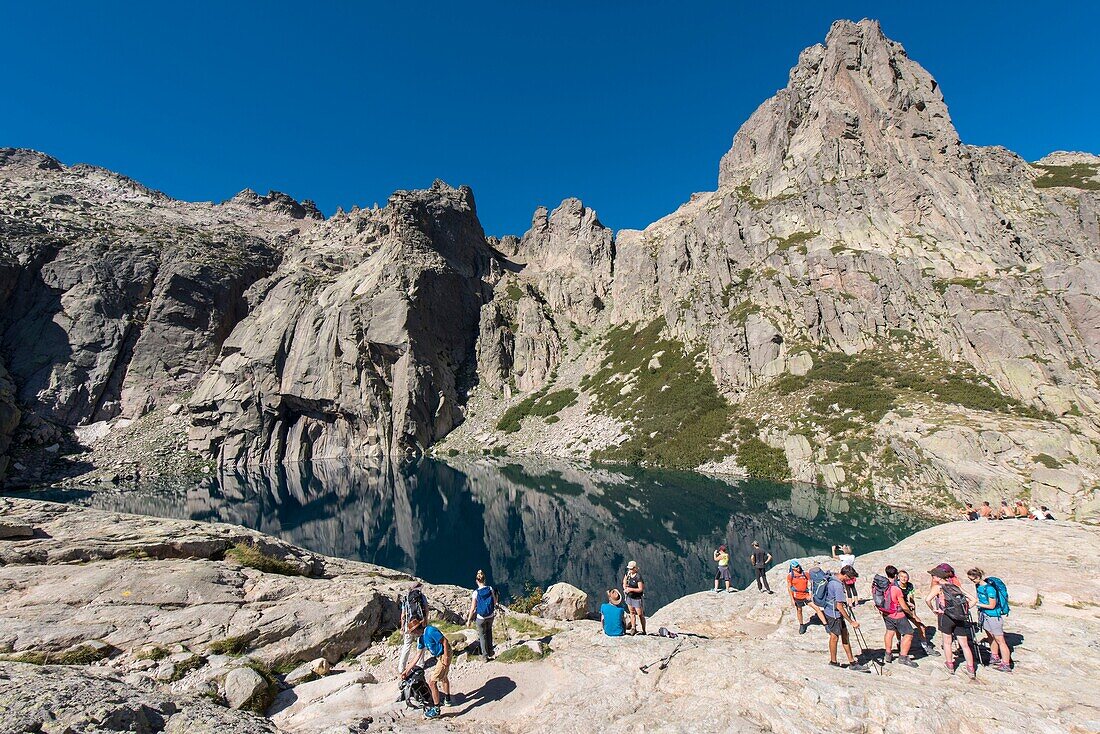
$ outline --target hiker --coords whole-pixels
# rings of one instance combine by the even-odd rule
[[[467,617],[467,624],[473,624],[476,617],[476,627],[482,653],[486,662],[493,660],[494,656],[493,625],[496,608],[499,603],[497,592],[486,583],[486,576],[483,570],[478,569],[475,577],[477,588],[472,594],[471,604]]]
[[[803,607],[809,606],[820,620],[823,626],[828,624],[821,608],[814,604],[810,590],[810,581],[809,576],[802,568],[798,561],[792,561],[789,566],[787,581],[788,589],[792,603],[795,609],[799,627],[799,634],[804,634],[808,628],[808,624],[804,622]]]
[[[910,667],[918,666],[908,655],[914,638],[915,630],[909,619],[911,611],[898,584],[899,571],[894,565],[887,565],[884,570],[885,576],[875,575],[872,584],[872,593],[875,605],[882,615],[885,626],[884,645],[884,663],[892,663],[894,637],[897,636],[899,644],[899,655],[897,659],[900,664]]]
[[[1041,506],[1040,508],[1042,515],[1041,519],[1048,520],[1055,520],[1055,518],[1046,506]]]
[[[915,594],[915,585],[911,582],[909,573],[905,570],[899,570],[897,585],[902,592],[909,610],[909,618],[919,636],[921,645],[926,654],[930,656],[936,656],[940,654],[929,640],[927,629],[916,613]]]
[[[719,582],[724,580],[726,592],[733,592],[729,567],[729,556],[726,545],[721,545],[718,549],[714,551],[714,559],[717,564],[717,570],[714,581],[714,591],[720,594]]]
[[[640,627],[641,634],[646,635],[643,595],[645,590],[644,582],[638,571],[638,563],[632,560],[627,565],[627,571],[622,583],[626,598],[626,604],[630,617],[630,635],[637,635]]]
[[[855,556],[850,545],[845,544],[839,546],[833,545],[831,550],[832,558],[840,562],[841,566],[850,566],[854,568],[855,560]],[[845,590],[848,598],[854,605],[858,605],[860,602],[855,584],[856,576],[852,576],[845,583]]]
[[[1018,499],[1015,503],[1015,517],[1018,519],[1027,519],[1029,515],[1029,511],[1027,505],[1023,501]]]
[[[406,668],[417,636],[411,632],[409,628],[412,622],[417,619],[426,620],[428,616],[427,602],[422,591],[422,583],[416,582],[410,588],[400,602],[400,610],[399,629],[402,634],[402,644],[398,659],[398,674],[402,673]]]
[[[1002,500],[1000,508],[997,511],[997,519],[1002,520],[1009,519],[1013,516],[1013,512],[1007,500]]]
[[[960,514],[962,514],[967,521],[973,521],[978,519],[978,514],[976,510],[974,510],[972,503],[966,502],[964,508],[960,510]]]
[[[1009,611],[1007,589],[1003,581],[994,577],[986,577],[981,568],[972,568],[967,573],[968,578],[975,584],[976,590],[977,607],[980,611],[979,622],[982,630],[986,632],[990,653],[990,665],[999,672],[1012,673],[1011,650],[1005,638],[1003,618]]]
[[[929,571],[931,578],[931,588],[926,600],[927,606],[938,615],[938,629],[942,633],[945,665],[951,674],[956,673],[956,661],[952,646],[957,637],[969,673],[972,678],[976,677],[976,667],[971,644],[971,630],[969,618],[969,608],[976,600],[963,591],[952,567],[944,562]]]
[[[983,519],[990,520],[993,511],[988,501],[984,501],[978,511],[979,516]]]
[[[425,718],[438,718],[440,714],[440,706],[453,706],[448,675],[453,653],[451,645],[444,634],[433,625],[427,625],[423,619],[415,619],[409,627],[418,636],[417,653],[414,660],[402,673],[403,679],[409,676],[424,656],[425,650],[437,660],[428,677],[428,682],[432,695],[433,705],[425,710]]]
[[[758,589],[762,593],[765,591],[770,594],[775,594],[770,588],[766,574],[766,567],[772,560],[772,556],[769,552],[762,550],[758,542],[753,540],[752,545],[752,552],[749,560],[755,572]]]
[[[611,637],[624,636],[626,623],[625,619],[626,611],[622,602],[622,594],[616,589],[609,589],[606,593],[608,601],[601,606],[600,613],[603,630],[605,635]]]
[[[823,590],[822,607],[827,620],[826,627],[829,634],[829,642],[830,666],[844,667],[837,662],[838,642],[842,643],[848,662],[848,669],[857,672],[868,672],[867,666],[857,662],[852,652],[846,620],[857,630],[860,626],[848,608],[847,595],[845,587],[847,579],[858,577],[857,571],[850,565],[845,565],[837,575],[829,575]],[[815,602],[819,601],[818,593],[815,593]]]

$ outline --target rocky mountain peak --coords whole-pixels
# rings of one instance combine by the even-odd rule
[[[246,206],[251,208],[268,210],[297,219],[323,220],[324,216],[312,201],[308,200],[300,202],[284,193],[270,190],[266,196],[262,196],[250,188],[246,188],[224,203]]]
[[[30,170],[34,169],[41,170],[61,171],[65,167],[58,161],[52,157],[31,149],[6,147],[0,149],[0,169],[21,169]]]
[[[877,20],[834,22],[825,42],[805,49],[789,75],[789,85],[759,107],[735,136],[733,147],[721,160],[719,185],[750,185],[756,197],[795,193],[820,183],[883,175],[890,169],[945,167],[960,171],[966,166],[960,143],[938,85],[929,72],[908,57],[903,47],[885,36]]]

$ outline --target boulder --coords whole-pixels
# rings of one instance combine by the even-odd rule
[[[589,610],[589,598],[588,594],[574,586],[564,582],[560,582],[547,587],[538,610],[541,617],[560,620],[577,620],[587,618]]]
[[[19,539],[32,538],[34,535],[34,529],[32,525],[6,520],[0,520],[0,539]]]
[[[269,685],[266,679],[256,671],[247,667],[233,668],[226,676],[223,685],[223,694],[229,706],[234,709],[262,706],[269,693]]]
[[[326,675],[330,672],[330,665],[326,659],[322,658],[317,658],[315,660],[302,664],[286,675],[284,681],[288,686],[294,686],[317,679]]]

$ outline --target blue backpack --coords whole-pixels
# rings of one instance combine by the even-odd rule
[[[479,617],[486,618],[495,614],[495,596],[492,587],[488,586],[480,587],[476,592],[476,613]]]
[[[832,578],[832,574],[819,567],[815,567],[810,569],[809,575],[810,579],[810,588],[813,602],[816,606],[824,608],[826,606],[828,583]]]
[[[996,577],[987,577],[985,582],[994,588],[996,595],[997,606],[1000,616],[1005,616],[1009,614],[1009,597],[1006,585],[1002,580]]]

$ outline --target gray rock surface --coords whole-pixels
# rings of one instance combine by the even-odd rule
[[[239,667],[231,670],[226,675],[223,686],[225,698],[230,708],[239,709],[253,706],[266,697],[268,690],[268,683],[259,673],[249,667]]]
[[[587,618],[589,611],[589,597],[587,593],[566,582],[559,582],[549,586],[545,591],[538,610],[539,615],[550,619],[570,621]]]

